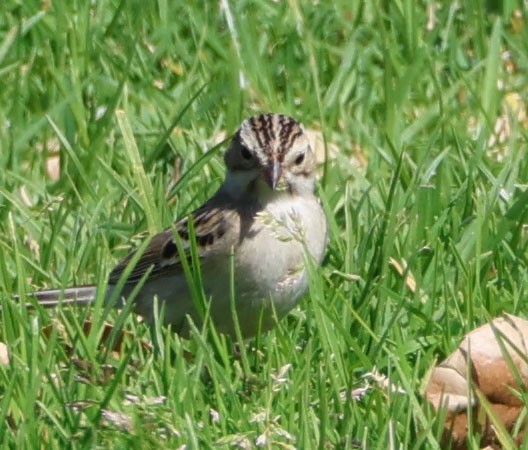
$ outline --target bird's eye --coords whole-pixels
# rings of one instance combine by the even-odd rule
[[[241,149],[241,154],[243,158],[247,160],[251,159],[252,155],[251,153],[246,147],[242,146]]]
[[[299,165],[304,161],[305,155],[306,154],[302,153],[300,154],[299,154],[295,160],[295,164],[298,165]]]

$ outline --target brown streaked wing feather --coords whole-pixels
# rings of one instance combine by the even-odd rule
[[[233,210],[215,207],[203,207],[194,212],[188,217],[176,222],[174,226],[161,232],[153,237],[127,279],[126,284],[139,281],[149,269],[150,271],[149,278],[156,277],[167,274],[173,274],[181,271],[180,257],[172,233],[177,232],[181,239],[184,250],[186,254],[190,252],[188,219],[193,219],[195,237],[200,259],[205,258],[213,248],[217,248],[222,237],[227,233],[229,225],[233,221],[226,217],[237,213]],[[117,265],[109,276],[109,284],[117,284],[124,271],[136,252],[132,252]]]

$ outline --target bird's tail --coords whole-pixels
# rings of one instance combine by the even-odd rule
[[[84,286],[81,286],[58,289],[52,289],[34,292],[28,294],[28,298],[35,298],[40,306],[47,308],[52,308],[61,305],[78,305],[83,306],[94,302],[96,298],[96,286],[92,285],[88,285]]]

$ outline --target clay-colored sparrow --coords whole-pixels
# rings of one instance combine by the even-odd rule
[[[218,330],[229,335],[235,335],[231,301],[233,297],[241,333],[245,337],[254,336],[257,332],[270,329],[274,324],[274,314],[280,318],[291,310],[307,288],[306,257],[312,258],[316,265],[322,261],[327,241],[327,221],[314,192],[315,157],[301,125],[291,117],[279,114],[262,114],[243,121],[225,154],[227,173],[223,185],[205,204],[170,228],[154,236],[124,282],[124,287],[118,295],[114,292],[119,281],[135,254],[128,255],[110,274],[106,298],[128,298],[139,282],[144,282],[134,300],[135,310],[151,324],[154,320],[154,299],[158,297],[160,309],[164,310],[164,321],[183,336],[189,333],[188,315],[198,325],[201,321],[188,287],[180,256],[190,250],[190,230],[194,229],[205,296],[210,300],[210,315]],[[53,306],[59,303],[87,303],[95,299],[95,285],[76,288],[44,291],[34,294],[43,306]]]

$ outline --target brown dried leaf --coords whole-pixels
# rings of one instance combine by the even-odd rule
[[[484,421],[476,419],[485,415],[485,411],[479,407],[475,390],[481,393],[488,401],[494,414],[509,432],[513,428],[524,405],[516,392],[525,390],[528,383],[528,321],[511,315],[506,314],[472,331],[465,336],[458,349],[433,370],[426,388],[426,397],[436,410],[444,406],[447,410],[447,417],[445,425],[446,439],[452,438],[455,449],[465,449],[468,426],[468,409],[473,407],[472,416],[475,421],[473,428],[482,434],[482,445],[495,445],[497,437],[488,416]],[[517,439],[522,440],[522,431]]]

